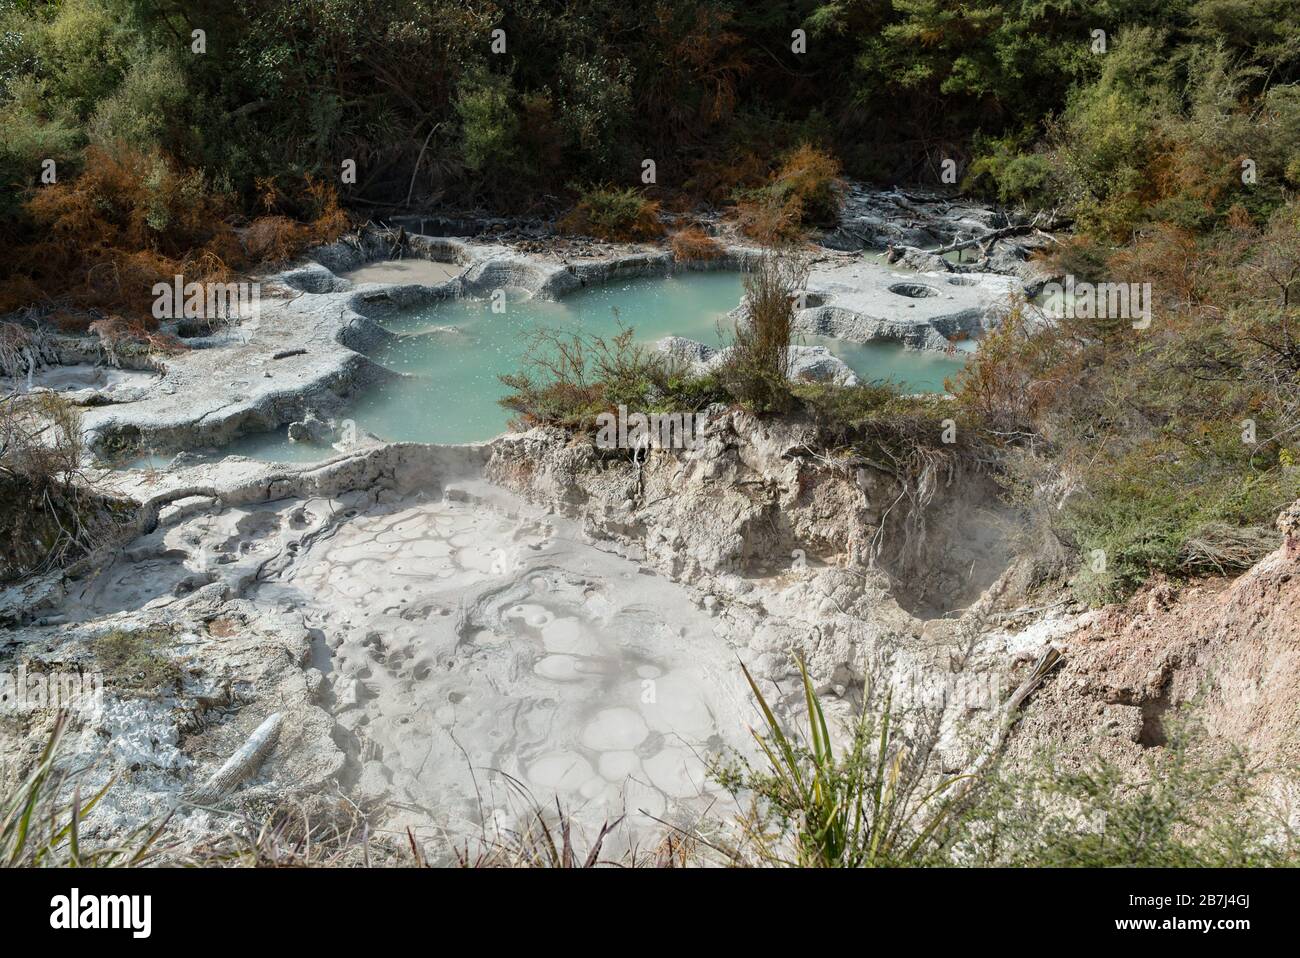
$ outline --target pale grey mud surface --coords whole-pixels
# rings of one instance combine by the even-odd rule
[[[455,486],[449,498],[372,507],[296,554],[289,566],[251,595],[259,603],[295,606],[330,652],[320,654],[336,719],[356,741],[356,787],[362,798],[388,800],[397,811],[389,827],[456,835],[516,827],[518,813],[531,814],[532,800],[549,807],[556,799],[582,823],[594,827],[627,814],[621,837],[646,840],[659,826],[645,816],[680,818],[692,808],[699,813],[715,790],[706,776],[706,759],[726,744],[741,744],[745,700],[732,649],[714,634],[713,621],[688,603],[682,588],[583,541],[577,529],[491,489],[486,502]],[[307,526],[326,522],[326,502],[304,507]]]
[[[439,285],[455,277],[461,270],[459,266],[420,259],[405,259],[374,262],[343,274],[342,278],[354,283],[403,284]]]
[[[706,810],[727,807],[707,773],[709,761],[748,746],[746,728],[755,719],[737,662],[750,657],[682,585],[589,540],[577,525],[480,479],[486,447],[386,446],[316,467],[288,470],[236,459],[160,475],[119,474],[119,492],[140,499],[198,489],[161,509],[157,528],[125,544],[105,565],[28,603],[32,619],[14,629],[0,655],[4,667],[97,669],[96,641],[112,631],[144,636],[168,667],[168,679],[156,688],[133,688],[128,676],[108,675],[103,710],[79,717],[72,759],[90,768],[89,785],[118,777],[101,810],[87,817],[87,835],[105,835],[174,810],[175,827],[199,841],[264,802],[349,800],[371,810],[376,833],[402,843],[408,827],[435,859],[525,829],[537,808],[561,806],[584,836],[622,818],[605,847],[611,855],[659,840],[668,821],[688,826]],[[227,795],[189,800],[264,722],[279,714],[279,738]],[[48,715],[0,715],[0,773],[18,776],[31,760],[23,744],[40,740]]]

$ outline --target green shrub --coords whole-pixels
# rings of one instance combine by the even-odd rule
[[[961,825],[961,840],[954,844],[960,864],[1010,867],[1167,868],[1209,867],[1218,868],[1294,866],[1297,862],[1297,834],[1275,796],[1296,780],[1295,769],[1263,767],[1239,750],[1215,745],[1185,716],[1169,723],[1167,744],[1149,751],[1148,759],[1135,771],[1096,754],[1070,760],[1046,750],[1025,766],[1002,769],[983,783],[981,799]]]
[[[1082,561],[1074,583],[1079,596],[1094,604],[1122,599],[1133,592],[1156,571],[1170,575],[1213,574],[1244,571],[1279,545],[1281,536],[1272,528],[1278,511],[1300,496],[1300,470],[1279,467],[1257,475],[1218,467],[1210,476],[1194,476],[1190,468],[1168,470],[1168,450],[1143,445],[1122,462],[1108,464],[1111,475],[1089,474],[1088,487],[1067,503],[1062,524],[1078,545]]]
[[[53,7],[55,15],[47,22],[34,15],[24,25],[34,34],[34,44],[53,95],[73,105],[81,118],[88,118],[99,101],[110,96],[130,67],[131,58],[137,47],[135,38],[123,15],[125,11],[104,0],[68,0]]]
[[[460,121],[464,163],[473,172],[493,181],[508,174],[516,161],[518,121],[513,108],[511,82],[508,76],[490,73],[479,67],[466,73],[459,83],[455,108]]]
[[[626,60],[598,53],[587,58],[567,52],[559,61],[559,102],[558,117],[581,171],[606,175],[627,152],[628,139],[626,135],[632,109],[634,70]]]
[[[84,140],[75,116],[49,99],[42,81],[22,76],[10,85],[8,101],[0,97],[0,217],[14,217],[19,210],[25,191],[40,180],[43,160],[52,159],[56,164],[56,172],[67,177],[74,175],[77,152]]]
[[[87,127],[90,141],[108,149],[120,140],[141,151],[162,147],[174,148],[181,139],[178,128],[182,128],[191,98],[183,72],[172,55],[160,52],[131,65],[122,82],[111,96],[99,101]]]
[[[621,403],[633,412],[694,412],[728,397],[714,376],[697,377],[653,348],[633,342],[634,330],[629,328],[610,338],[540,329],[527,351],[522,372],[499,377],[511,392],[498,402],[519,416],[522,426],[543,424],[591,432],[598,414],[615,411]]]
[[[715,767],[714,776],[742,804],[749,795],[748,810],[738,818],[743,843],[737,855],[754,854],[759,863],[809,867],[904,867],[935,863],[957,806],[947,798],[960,779],[933,773],[931,740],[918,741],[906,734],[903,717],[894,711],[889,694],[878,707],[867,706],[860,711],[847,749],[837,756],[821,703],[803,662],[799,660],[807,734],[805,740],[785,730],[747,669],[742,667],[764,720],[764,732],[753,732],[767,767],[758,771],[741,757]]]
[[[1300,156],[1297,156],[1289,161],[1285,170],[1285,175],[1288,183],[1294,187],[1300,187]]]
[[[665,228],[658,218],[659,204],[646,198],[640,191],[632,188],[594,187],[582,192],[575,206],[559,223],[561,230],[570,234],[587,235],[612,242],[637,242],[650,240],[662,235]]]
[[[1244,219],[1229,229],[1203,234],[1163,224],[1148,227],[1118,252],[1087,239],[1061,245],[1057,265],[1082,279],[1149,282],[1153,293],[1152,324],[1140,330],[1123,318],[1090,319],[1066,316],[1048,325],[1029,321],[1030,307],[1015,310],[983,343],[952,386],[964,420],[1004,451],[996,457],[1015,500],[1030,507],[1041,533],[1074,548],[1074,589],[1089,603],[1123,599],[1156,572],[1173,577],[1233,573],[1248,567],[1277,546],[1276,514],[1300,496],[1294,424],[1300,420],[1300,348],[1296,344],[1300,243],[1294,202],[1275,211],[1263,229]]]
[[[1033,150],[1028,137],[1018,136],[996,139],[978,138],[973,146],[975,156],[962,184],[963,189],[994,198],[1003,203],[1042,207],[1050,205],[1057,193],[1058,188],[1051,159],[1044,153]]]
[[[911,476],[935,456],[956,456],[972,462],[986,454],[978,429],[960,419],[961,415],[952,402],[937,394],[902,395],[897,385],[890,383],[865,383],[849,387],[826,384],[797,384],[792,390],[803,411],[819,429],[819,440],[828,448],[847,448],[881,468],[894,472],[904,478]]]

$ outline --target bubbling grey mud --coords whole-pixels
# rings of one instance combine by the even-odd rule
[[[361,743],[357,787],[362,797],[389,800],[400,810],[395,825],[460,834],[483,825],[490,831],[518,827],[517,812],[532,810],[517,786],[542,803],[558,800],[583,823],[594,826],[626,816],[628,838],[641,840],[673,806],[709,805],[717,788],[708,781],[707,762],[724,745],[740,745],[744,698],[727,644],[714,638],[712,620],[689,603],[680,586],[646,574],[633,562],[586,545],[570,522],[537,516],[497,490],[484,499],[457,485],[442,501],[398,503],[361,512],[332,535],[299,552],[277,581],[258,587],[256,601],[295,603],[332,652],[327,676],[336,720]]]

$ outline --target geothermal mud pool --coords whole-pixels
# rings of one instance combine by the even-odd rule
[[[524,828],[538,807],[559,804],[585,834],[622,818],[606,845],[612,853],[662,836],[662,820],[687,824],[707,808],[727,805],[706,772],[711,760],[747,748],[745,729],[753,719],[734,648],[685,588],[628,559],[589,543],[576,526],[476,477],[472,468],[466,478],[445,484],[431,479],[405,484],[403,493],[350,491],[224,507],[198,496],[168,507],[157,530],[135,541],[61,609],[61,615],[96,628],[123,616],[152,623],[181,617],[207,593],[221,598],[221,620],[263,618],[308,636],[312,698],[335,726],[313,749],[343,752],[337,780],[346,795],[386,807],[381,830],[400,836],[408,829],[431,846]],[[285,744],[257,778],[278,793],[304,788],[295,745]],[[244,698],[289,711],[288,726],[300,725],[284,687],[266,684],[264,678],[225,680]],[[177,749],[176,731],[146,734],[146,764],[173,770],[193,766]],[[222,655],[227,639],[204,639],[195,628],[182,643],[195,651],[189,663]]]
[[[681,588],[579,540],[566,524],[519,514],[519,504],[496,492],[494,507],[454,490],[447,501],[405,503],[366,511],[296,555],[288,568],[253,593],[255,601],[297,605],[331,652],[324,670],[333,690],[333,713],[363,743],[359,785],[363,797],[389,799],[403,811],[400,824],[462,832],[488,814],[508,826],[511,811],[529,808],[514,781],[543,803],[558,797],[562,805],[593,826],[628,814],[632,836],[644,831],[644,815],[663,817],[672,805],[700,800],[710,793],[705,760],[744,728],[734,654],[712,636],[712,620],[687,603]],[[325,503],[304,506],[308,525],[325,521]]]
[[[377,261],[343,274],[342,278],[354,283],[397,284],[417,284],[436,286],[454,278],[461,270],[458,266],[424,259],[410,259]]]

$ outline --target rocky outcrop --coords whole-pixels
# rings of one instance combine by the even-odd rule
[[[972,204],[942,192],[922,189],[873,190],[858,184],[848,185],[838,226],[819,235],[819,242],[832,249],[848,251],[888,249],[894,257],[889,261],[922,272],[993,272],[1018,278],[1029,296],[1035,296],[1054,275],[1035,254],[1047,252],[1055,243],[1049,235],[1031,230],[1032,220]],[[965,249],[955,265],[927,250],[979,239],[979,249]],[[1001,235],[1018,231],[1020,235]]]
[[[808,276],[803,308],[796,313],[795,326],[798,331],[856,342],[893,341],[915,348],[948,349],[954,339],[977,336],[999,325],[1016,298],[1024,295],[1023,285],[1017,279],[996,274],[909,273],[863,261],[814,265]]]
[[[332,443],[335,439],[336,429],[332,421],[324,421],[318,418],[313,410],[309,410],[303,420],[291,423],[288,428],[288,437],[291,442],[304,442],[312,444],[321,445]]]
[[[818,240],[827,247],[843,250],[882,249],[892,245],[919,247],[944,245],[953,241],[956,236],[986,232],[1002,224],[998,213],[988,208],[966,203],[940,192],[922,189],[902,189],[878,190],[857,183],[850,183],[846,189],[837,227],[819,235]]]
[[[816,678],[828,686],[862,681],[864,668],[873,651],[913,647],[922,623],[912,612],[932,615],[937,607],[956,608],[972,600],[1002,572],[1007,560],[1005,543],[975,505],[989,493],[980,476],[937,477],[937,493],[922,516],[908,516],[896,477],[869,466],[838,463],[821,451],[813,426],[757,420],[743,412],[712,409],[701,440],[687,450],[654,450],[646,458],[601,450],[556,431],[539,429],[493,442],[486,477],[581,522],[588,536],[607,542],[662,573],[697,589],[761,658],[765,677],[785,677],[793,648],[805,655]],[[926,521],[946,523],[943,540],[926,538]]]
[[[849,366],[831,353],[826,346],[790,346],[788,378],[794,382],[815,382],[846,386],[856,386],[860,380]],[[681,337],[673,336],[662,339],[656,344],[657,349],[678,362],[685,364],[697,375],[703,375],[716,370],[726,363],[729,348],[718,349]]]
[[[897,264],[919,272],[941,273],[952,272],[952,266],[940,255],[913,247],[905,247],[903,252],[893,261]]]

